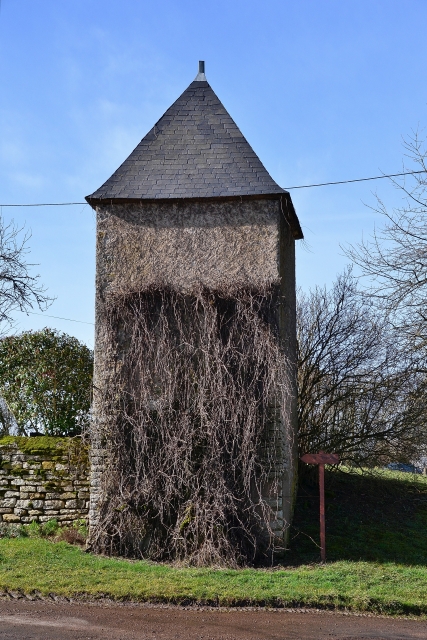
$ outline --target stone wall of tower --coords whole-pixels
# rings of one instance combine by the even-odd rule
[[[99,501],[102,495],[105,450],[100,435],[108,422],[102,398],[102,390],[108,387],[114,357],[107,339],[105,317],[105,302],[109,292],[138,291],[151,285],[170,285],[188,294],[201,285],[213,290],[224,284],[230,287],[279,285],[282,296],[279,323],[282,340],[290,362],[295,363],[295,263],[294,240],[279,198],[250,198],[234,200],[216,200],[171,202],[149,202],[138,204],[112,204],[97,208],[97,254],[95,376],[94,420],[92,446],[90,525],[92,529],[97,526]],[[267,497],[275,512],[274,528],[279,538],[285,536],[287,525],[291,519],[295,484],[296,396],[294,392],[289,408],[289,417],[278,416],[278,420],[292,425],[294,438],[290,453],[284,459],[278,460],[282,479],[281,486]],[[295,370],[291,370],[291,378],[295,391]]]

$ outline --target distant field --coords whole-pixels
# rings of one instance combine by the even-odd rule
[[[56,594],[70,597],[89,596],[142,601],[231,605],[310,606],[394,614],[427,615],[427,478],[394,472],[384,472],[368,477],[353,473],[328,473],[326,478],[327,509],[328,563],[324,566],[318,564],[318,518],[317,487],[307,482],[301,485],[287,566],[281,568],[232,570],[179,568],[140,561],[136,562],[96,557],[64,542],[56,543],[40,538],[0,539],[0,590],[20,590],[25,593]]]

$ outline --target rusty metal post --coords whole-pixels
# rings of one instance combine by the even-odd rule
[[[326,542],[325,519],[325,504],[324,481],[324,474],[325,466],[321,462],[318,466],[319,468],[319,482],[320,504],[320,531],[321,553],[321,562],[324,563],[326,562]]]
[[[325,518],[325,504],[324,481],[324,476],[325,464],[338,464],[340,461],[339,455],[334,453],[330,454],[321,451],[317,454],[306,454],[301,457],[302,461],[307,464],[317,464],[319,467],[319,482],[320,504],[320,531],[321,553],[321,562],[326,563],[326,541]]]

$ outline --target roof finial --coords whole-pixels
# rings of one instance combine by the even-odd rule
[[[206,81],[205,70],[205,62],[203,61],[199,61],[199,71],[195,79],[195,81]]]

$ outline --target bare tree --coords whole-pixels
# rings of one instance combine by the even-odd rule
[[[34,265],[27,262],[27,256],[29,252],[28,244],[31,234],[26,230],[15,225],[13,221],[7,224],[0,215],[0,326],[4,330],[13,325],[13,312],[17,310],[27,311],[35,307],[43,311],[48,307],[52,300],[46,293],[46,289],[41,285],[39,275],[33,275],[30,270]]]
[[[427,296],[427,140],[421,136],[419,132],[414,132],[412,136],[404,141],[405,157],[410,166],[404,165],[404,171],[419,171],[401,181],[393,179],[393,183],[403,196],[403,206],[389,210],[381,199],[377,196],[377,206],[372,208],[383,216],[385,224],[380,230],[374,230],[371,238],[344,250],[351,261],[360,267],[363,275],[370,282],[366,292],[373,298],[380,302],[381,306],[388,311],[392,320],[411,338],[413,346],[427,346],[427,312],[426,308]]]
[[[425,407],[423,400],[423,379],[414,363],[411,351],[403,349],[396,330],[385,317],[380,315],[372,300],[359,291],[349,268],[336,282],[331,290],[317,288],[307,295],[299,294],[297,315],[299,355],[298,370],[299,422],[299,444],[301,453],[318,450],[337,451],[345,462],[357,464],[375,464],[392,460],[407,461],[414,457],[422,442]]]

